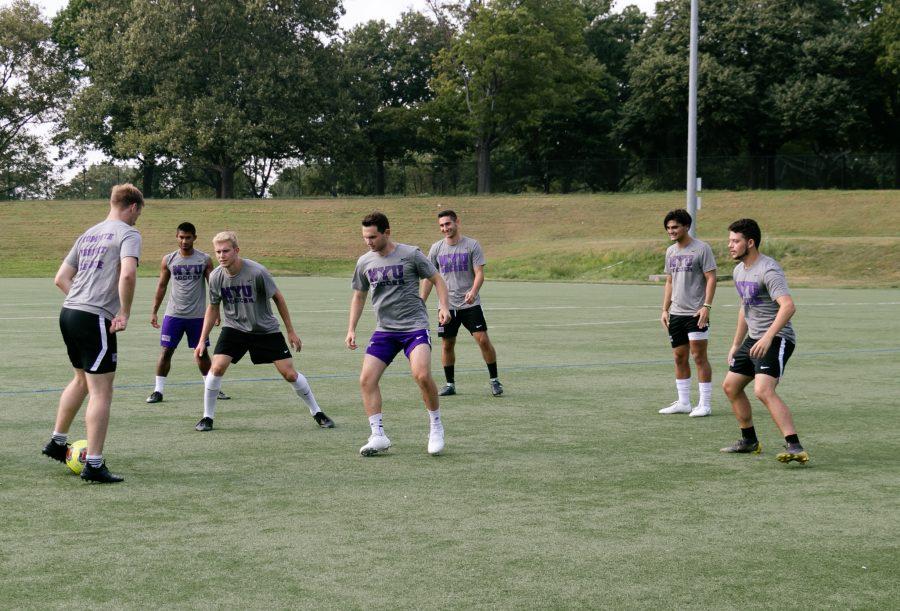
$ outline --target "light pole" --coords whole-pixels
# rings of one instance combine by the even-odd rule
[[[691,0],[690,33],[689,72],[688,136],[687,151],[687,210],[691,216],[692,222],[689,232],[691,236],[696,236],[698,203],[697,192],[697,102],[698,46],[698,8],[699,0]]]

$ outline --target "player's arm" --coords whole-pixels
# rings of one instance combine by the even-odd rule
[[[783,295],[775,299],[779,306],[779,309],[775,319],[772,324],[766,332],[751,348],[749,353],[752,358],[760,358],[765,355],[770,347],[773,340],[790,320],[797,309],[790,295]]]
[[[136,283],[136,276],[138,261],[137,257],[127,256],[121,259],[119,277],[118,288],[120,303],[120,309],[117,315],[113,318],[110,328],[110,332],[114,333],[125,330],[130,314]]]
[[[669,309],[671,305],[673,287],[671,275],[667,274],[664,290],[664,295],[662,307],[661,322],[664,327],[668,330],[669,322]]]
[[[729,365],[732,363],[734,354],[738,349],[744,340],[748,331],[748,327],[745,319],[743,306],[739,304],[738,313],[738,319],[732,345],[728,353],[727,360]]]
[[[448,323],[451,319],[449,308],[449,295],[447,286],[439,272],[437,272],[428,279],[434,285],[438,295],[439,301],[438,323],[442,325]]]
[[[473,267],[474,273],[473,287],[465,294],[464,301],[469,304],[473,304],[477,297],[484,282],[484,265],[477,265]]]
[[[194,351],[195,361],[199,361],[207,349],[206,342],[213,326],[219,320],[220,314],[219,310],[220,308],[219,304],[209,304],[206,309],[201,333]]]
[[[426,278],[421,280],[420,285],[420,298],[424,301],[422,302],[427,302],[427,300],[430,295],[433,285],[429,279]]]
[[[705,299],[704,303],[695,315],[698,316],[698,327],[703,328],[707,327],[710,313],[715,293],[717,282],[715,269],[703,273],[706,281],[705,294]]]
[[[296,351],[300,351],[302,347],[302,343],[293,326],[290,315],[289,310],[284,297],[280,290],[276,290],[272,297],[281,318],[284,323],[287,334],[289,345]]]
[[[73,280],[77,272],[77,269],[68,263],[64,261],[60,266],[56,274],[54,281],[55,285],[67,296],[71,288]]]
[[[354,290],[351,297],[349,318],[347,335],[345,341],[345,345],[352,350],[358,349],[355,338],[356,328],[364,307],[368,291]]]
[[[166,264],[166,257],[163,257],[161,263],[160,274],[154,298],[151,314],[150,324],[155,328],[159,328],[158,317],[158,311],[166,292],[167,286],[170,280],[171,274]]]

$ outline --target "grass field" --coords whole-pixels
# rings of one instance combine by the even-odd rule
[[[661,273],[663,254],[669,243],[661,222],[667,210],[685,205],[683,192],[646,194],[593,194],[558,196],[526,196],[210,201],[150,201],[137,225],[144,237],[143,275],[156,276],[161,256],[175,248],[174,228],[185,219],[198,225],[199,247],[209,249],[209,238],[225,227],[238,231],[242,249],[280,275],[348,276],[363,248],[358,221],[375,207],[388,213],[396,241],[418,245],[425,250],[439,238],[435,213],[449,206],[461,214],[463,231],[481,241],[489,262],[489,277],[518,280],[646,282],[649,275]],[[763,251],[778,258],[796,286],[900,288],[900,191],[788,191],[704,192],[698,223],[699,237],[710,242],[725,270],[727,226],[739,217],[756,217],[763,229]],[[0,256],[5,277],[52,276],[77,235],[90,223],[103,219],[109,206],[104,202],[36,202],[0,202]]]
[[[659,286],[488,282],[482,294],[507,394],[492,399],[475,343],[461,336],[458,346],[459,395],[442,403],[448,450],[438,458],[425,454],[427,420],[403,360],[394,363],[384,380],[386,427],[395,445],[385,456],[365,460],[356,454],[369,432],[356,387],[361,355],[343,349],[349,291],[348,279],[279,278],[305,346],[298,362],[337,429],[321,431],[272,367],[241,363],[228,371],[223,388],[235,398],[219,404],[215,431],[204,435],[192,429],[202,410],[200,379],[185,347],[176,352],[165,403],[148,407],[159,336],[147,323],[153,279],[140,280],[134,318],[119,343],[120,364],[106,457],[128,479],[118,486],[88,486],[38,452],[49,434],[59,393],[70,375],[55,320],[61,300],[49,279],[0,279],[0,338],[7,354],[0,368],[0,444],[5,462],[0,477],[0,607],[9,608],[684,608],[894,609],[900,599],[898,424],[900,345],[900,290],[796,289],[798,345],[781,388],[812,458],[806,467],[774,461],[781,439],[767,414],[754,403],[764,453],[759,457],[721,455],[717,450],[737,437],[737,429],[720,389],[715,389],[712,418],[698,419],[656,414],[675,394],[670,350],[658,322]],[[711,356],[718,385],[736,314],[733,287],[722,285],[712,319]],[[359,332],[364,338],[374,323],[367,307]],[[71,433],[84,436],[81,415]]]

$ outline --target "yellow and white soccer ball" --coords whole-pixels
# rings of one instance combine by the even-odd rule
[[[87,440],[79,440],[74,442],[67,448],[66,457],[66,464],[76,475],[81,473],[86,461],[87,447]]]

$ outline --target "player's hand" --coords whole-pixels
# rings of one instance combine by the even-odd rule
[[[158,322],[158,317],[157,313],[151,313],[150,323],[153,328],[157,329],[161,328]]]
[[[760,359],[767,353],[773,340],[765,335],[752,346],[749,352],[749,356],[754,359]]]
[[[730,349],[727,356],[727,364],[730,368],[734,363],[734,355],[735,353],[738,349],[738,347],[733,345]]]
[[[464,297],[464,299],[465,303],[469,304],[473,304],[477,296],[477,291],[476,293],[474,289],[472,289],[466,293]]]
[[[669,325],[669,312],[665,310],[664,310],[661,315],[660,321],[664,328],[668,329]]]
[[[350,331],[347,335],[345,340],[345,344],[348,348],[352,350],[356,350],[358,346],[357,346],[355,338],[355,331]]]
[[[206,342],[206,338],[201,338],[197,346],[194,350],[194,356],[195,362],[199,363],[207,349]]]
[[[708,325],[709,313],[709,309],[705,307],[701,307],[695,314],[696,317],[698,317],[698,321],[697,325],[699,329],[705,329]]]
[[[215,325],[213,326],[220,326],[221,321],[221,317],[219,316],[217,316],[213,324]]]
[[[110,333],[113,334],[125,330],[127,326],[128,317],[120,313],[112,319],[110,326]]]
[[[452,319],[449,309],[440,307],[438,311],[438,320],[439,324],[443,325],[449,323]]]
[[[298,335],[294,332],[290,332],[288,335],[288,342],[292,349],[297,352],[301,351],[302,347],[302,343]]]

